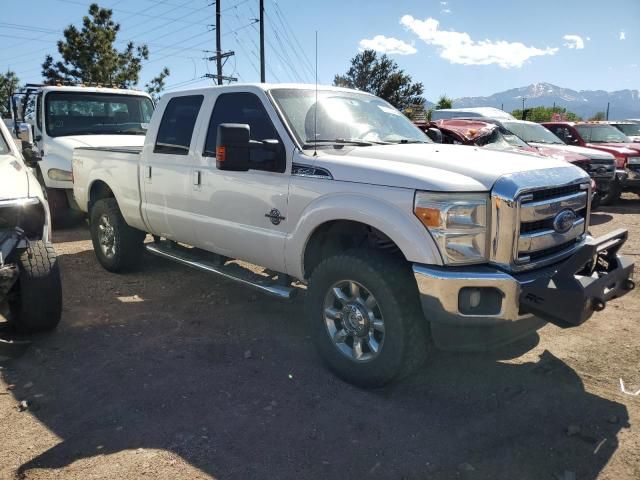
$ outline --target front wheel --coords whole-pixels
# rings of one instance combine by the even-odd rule
[[[364,387],[378,387],[409,374],[424,361],[428,342],[425,322],[419,302],[417,287],[406,262],[386,255],[374,250],[356,250],[325,259],[313,272],[310,279],[306,302],[308,319],[312,338],[321,356],[338,376],[351,383]]]
[[[621,195],[621,185],[616,181],[612,182],[607,192],[601,196],[599,204],[602,205],[612,205],[616,204],[619,200]]]
[[[9,305],[11,314],[10,321],[19,332],[32,333],[54,329],[60,321],[62,309],[62,296],[60,272],[55,251],[52,244],[42,241],[30,242],[29,246],[18,258],[19,277],[9,300]]]
[[[138,263],[142,252],[145,233],[131,227],[127,225],[120,211],[115,198],[105,198],[97,201],[92,207],[90,217],[90,229],[94,251],[99,262],[107,271],[118,272],[133,268]]]

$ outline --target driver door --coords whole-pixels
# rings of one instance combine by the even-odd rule
[[[232,258],[237,258],[279,271],[285,271],[284,258],[285,239],[289,229],[287,200],[288,196],[290,174],[285,147],[282,140],[286,135],[284,131],[278,132],[276,125],[283,128],[278,120],[274,122],[269,112],[277,119],[272,108],[265,108],[265,104],[255,93],[241,92],[230,92],[217,95],[211,99],[213,104],[207,128],[198,143],[202,148],[197,154],[199,161],[193,175],[193,208],[196,232],[196,246]],[[215,150],[218,126],[222,123],[249,124],[251,140],[277,140],[281,147],[278,152],[250,150],[250,170],[245,172],[221,171],[216,168]]]

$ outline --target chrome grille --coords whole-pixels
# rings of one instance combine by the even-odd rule
[[[567,167],[539,172],[535,171],[512,174],[501,178],[496,183],[492,192],[490,258],[493,263],[514,271],[523,271],[550,264],[563,259],[584,242],[588,226],[588,218],[590,206],[590,179],[585,173],[573,167]],[[575,215],[563,229],[554,227],[556,218],[563,210],[571,210]]]

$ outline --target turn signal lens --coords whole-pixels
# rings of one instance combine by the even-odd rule
[[[226,158],[226,150],[224,146],[220,146],[216,148],[216,160],[219,162],[224,162]]]
[[[415,213],[420,220],[426,227],[431,228],[437,228],[441,226],[441,222],[440,209],[416,206]]]

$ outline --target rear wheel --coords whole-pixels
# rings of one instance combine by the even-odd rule
[[[91,210],[91,216],[90,229],[94,251],[99,262],[107,271],[118,272],[130,269],[136,266],[141,256],[145,233],[131,227],[127,225],[120,211],[115,198],[105,198],[97,201]]]
[[[10,320],[17,330],[28,333],[50,330],[56,327],[60,321],[62,308],[62,295],[60,273],[56,255],[52,244],[41,241],[30,243],[28,248],[18,257],[19,278],[9,299],[9,305],[11,313]]]
[[[328,365],[338,376],[351,383],[365,387],[378,387],[409,374],[424,362],[428,341],[416,285],[407,263],[374,250],[355,250],[323,260],[312,274],[307,295],[307,317],[312,337],[319,352]]]

